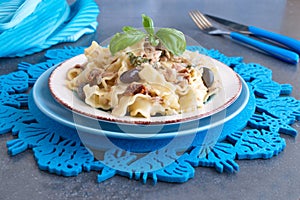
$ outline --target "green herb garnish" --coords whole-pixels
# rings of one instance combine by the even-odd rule
[[[129,57],[130,63],[134,66],[136,67],[141,65],[143,63],[149,62],[149,59],[141,57],[142,56],[136,56],[131,52],[127,52],[127,54]]]
[[[147,37],[149,39],[151,46],[156,46],[160,43],[170,52],[175,55],[181,55],[185,51],[186,47],[186,43],[185,38],[183,33],[175,29],[171,28],[161,28],[155,33],[153,20],[149,17],[143,14],[142,17],[142,23],[146,32],[141,31],[134,28],[130,26],[123,27],[123,33],[116,33],[113,37],[110,42],[109,48],[112,55],[128,47],[133,45],[138,42]]]

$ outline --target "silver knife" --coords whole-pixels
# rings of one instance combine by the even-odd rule
[[[260,37],[268,39],[286,46],[287,47],[291,49],[297,53],[300,54],[300,41],[284,35],[280,35],[280,34],[269,31],[253,26],[249,26],[218,17],[206,14],[205,13],[206,16],[223,25],[236,32],[242,33],[245,34],[249,34]]]

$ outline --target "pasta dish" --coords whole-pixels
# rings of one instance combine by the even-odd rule
[[[78,97],[91,107],[104,110],[115,116],[121,117],[127,115],[134,117],[140,117],[149,118],[152,116],[160,116],[180,114],[196,111],[202,108],[212,95],[218,92],[220,85],[220,81],[217,69],[206,57],[196,52],[185,50],[182,55],[178,56],[173,54],[160,44],[156,46],[151,45],[148,38],[144,38],[138,42],[112,55],[109,48],[100,46],[97,42],[93,42],[90,47],[86,48],[84,53],[88,61],[81,65],[76,65],[67,72],[67,87],[76,93]]]

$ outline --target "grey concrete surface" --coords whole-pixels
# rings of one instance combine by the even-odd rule
[[[240,171],[234,174],[225,173],[221,174],[210,168],[196,168],[195,177],[184,184],[174,184],[159,182],[154,186],[119,176],[114,177],[102,183],[96,183],[97,172],[83,173],[76,177],[62,177],[39,170],[30,150],[16,156],[12,157],[7,154],[6,141],[13,139],[10,134],[0,135],[0,200],[18,200],[29,199],[33,200],[48,199],[70,199],[74,200],[85,199],[185,199],[189,200],[208,199],[213,200],[217,199],[248,200],[300,200],[300,137],[293,138],[288,136],[283,136],[286,140],[286,147],[283,152],[269,160],[237,161],[240,167]],[[145,13],[153,18],[156,26],[161,27],[167,26],[179,29],[205,47],[217,49],[228,56],[242,56],[247,63],[253,62],[261,64],[273,70],[273,79],[280,83],[289,83],[293,85],[293,96],[300,100],[300,74],[299,65],[290,65],[242,45],[227,38],[208,36],[200,32],[188,15],[188,11],[198,9],[207,13],[225,17],[232,20],[264,28],[293,37],[300,40],[300,0],[192,0],[188,1],[170,0],[147,0],[143,1],[135,0],[121,1],[97,0],[101,10],[98,20],[99,24],[96,34],[85,36],[75,43],[57,45],[51,48],[59,48],[65,45],[76,46],[88,46],[93,39],[101,42],[116,32],[121,30],[122,26],[129,25],[137,27],[141,27],[141,14]],[[24,61],[31,63],[37,63],[44,60],[43,52],[22,58],[0,59],[0,74],[8,73],[15,70],[18,63]],[[296,122],[293,127],[300,131],[300,123]]]

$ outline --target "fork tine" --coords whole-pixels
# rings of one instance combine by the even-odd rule
[[[189,13],[192,18],[198,27],[203,30],[208,29],[212,27],[211,23],[206,19],[205,18],[199,11],[192,11]]]
[[[208,27],[212,27],[212,25],[208,20],[201,12],[197,10],[197,11],[194,12],[197,13],[197,14],[205,24],[207,24]]]
[[[189,12],[189,14],[190,16],[196,24],[201,30],[205,29],[205,27],[195,14],[194,11],[193,11]]]

